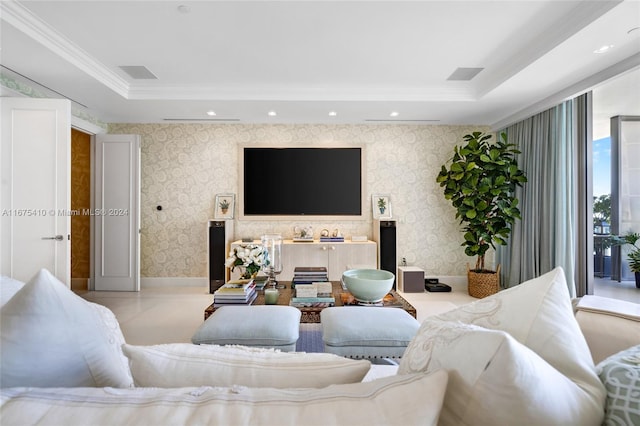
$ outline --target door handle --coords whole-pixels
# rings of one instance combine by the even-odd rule
[[[65,238],[61,235],[57,235],[53,237],[43,237],[40,239],[45,240],[50,240],[63,241],[64,239]]]

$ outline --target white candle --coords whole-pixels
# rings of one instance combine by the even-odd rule
[[[279,293],[277,289],[276,289],[268,288],[270,289],[265,289],[264,292],[265,304],[271,305],[273,304],[277,304]]]

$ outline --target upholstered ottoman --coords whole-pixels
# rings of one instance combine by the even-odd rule
[[[397,308],[369,307],[332,307],[321,310],[321,319],[324,347],[324,351],[346,357],[371,359],[380,358],[401,358],[407,346],[415,335],[419,327],[419,322],[403,309]]]
[[[275,305],[265,306],[224,306],[216,310],[196,331],[192,338],[193,344],[208,344],[227,345],[232,344],[255,347],[274,348],[284,351],[295,351],[297,341],[299,337],[299,324],[301,316],[300,310],[293,307]]]

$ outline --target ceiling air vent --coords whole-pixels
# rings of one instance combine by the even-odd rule
[[[480,72],[485,68],[458,68],[446,79],[452,81],[468,81],[472,79]]]
[[[237,118],[163,118],[162,121],[183,122],[237,122],[241,120]]]
[[[366,119],[363,121],[368,122],[424,122],[422,123],[431,122],[438,122],[441,120],[437,119]]]
[[[139,80],[152,79],[157,79],[157,77],[149,70],[144,66],[119,66],[119,68],[129,75],[133,79]]]

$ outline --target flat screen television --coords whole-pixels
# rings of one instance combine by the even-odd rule
[[[266,147],[243,147],[241,156],[240,187],[240,215],[245,218],[266,219],[273,219],[290,217],[299,218],[307,216],[337,216],[355,219],[362,217],[363,201],[363,147],[288,147],[284,148]]]

